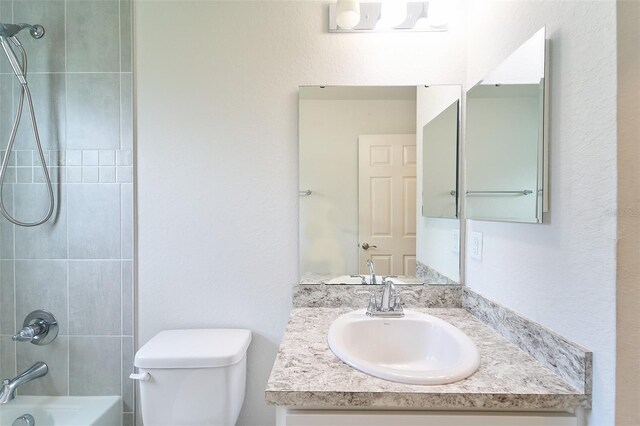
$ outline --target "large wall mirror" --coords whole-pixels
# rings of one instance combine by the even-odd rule
[[[450,186],[450,177],[454,176],[453,191],[457,181],[458,118],[447,123],[453,127],[446,133],[443,123],[438,123],[431,132],[428,123],[439,116],[460,98],[460,86],[405,87],[327,86],[300,87],[299,96],[299,153],[300,279],[303,284],[365,284],[369,276],[368,260],[373,261],[377,276],[390,276],[396,284],[459,284],[459,242],[459,222],[456,216],[456,195],[448,195],[447,204],[454,204],[454,212],[448,216],[425,217],[422,193],[424,152],[444,156],[435,162],[440,166],[446,163],[446,178],[436,177]],[[423,147],[425,134],[430,138],[445,138],[439,142],[429,141],[427,150]],[[435,87],[448,88],[443,92],[437,91]]]
[[[465,163],[466,169],[465,217],[471,219],[542,223],[542,214],[546,209],[547,185],[545,156],[547,152],[545,124],[546,43],[544,27],[515,51],[487,76],[467,92],[466,101]]]

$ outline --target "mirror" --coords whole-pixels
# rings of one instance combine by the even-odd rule
[[[458,163],[458,130],[459,100],[456,99],[453,103],[432,119],[423,128],[423,151],[422,155],[423,163],[423,202],[422,215],[426,217],[439,218],[450,218],[454,219],[458,217],[457,199],[458,187],[458,178],[457,169],[450,166]]]
[[[300,270],[301,284],[361,284],[370,276],[366,261],[373,260],[377,277],[392,275],[396,284],[459,283],[459,255],[455,253],[456,270],[451,279],[444,279],[445,269],[435,275],[424,263],[425,254],[441,243],[440,251],[451,253],[453,235],[431,242],[428,247],[421,247],[423,240],[442,236],[452,230],[435,227],[429,231],[422,215],[422,130],[429,120],[441,113],[435,109],[452,102],[435,101],[436,92],[421,86],[381,87],[358,86],[338,87],[300,87],[299,98],[299,224]],[[450,166],[456,175],[456,159]],[[459,99],[460,86],[456,87]]]
[[[422,160],[418,164],[419,185],[418,191],[421,202],[421,209],[418,215],[419,225],[417,231],[417,260],[418,275],[430,284],[453,284],[460,283],[459,251],[460,237],[460,222],[458,217],[459,123],[459,106],[462,92],[460,85],[432,85],[418,88],[418,125],[419,155]]]
[[[486,77],[467,92],[466,105],[465,161],[466,169],[465,217],[471,219],[537,223],[542,223],[548,191],[543,186],[547,184],[546,173],[545,97],[546,69],[545,52],[546,44],[544,27],[514,52]]]

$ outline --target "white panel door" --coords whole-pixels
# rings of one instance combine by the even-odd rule
[[[414,134],[403,134],[399,135],[359,135],[359,265],[360,273],[369,273],[365,263],[369,259],[375,262],[376,273],[380,275],[415,275],[416,225],[416,143]]]

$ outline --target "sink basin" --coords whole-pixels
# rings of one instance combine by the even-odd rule
[[[342,275],[323,282],[326,284],[362,284],[362,279],[359,277],[352,277],[348,275]],[[391,281],[395,284],[406,284],[405,282],[395,277],[386,279]],[[367,284],[370,284],[370,275],[364,275]],[[377,284],[381,284],[382,276],[377,277]]]
[[[447,322],[430,315],[406,310],[404,318],[374,318],[366,316],[365,309],[341,315],[331,324],[328,334],[329,346],[336,356],[348,365],[373,376],[392,381],[410,384],[431,385],[447,384],[467,378],[475,372],[480,365],[480,356],[476,346],[469,337],[460,330]]]

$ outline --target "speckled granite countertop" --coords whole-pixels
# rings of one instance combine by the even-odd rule
[[[481,365],[477,372],[467,379],[448,385],[429,386],[401,384],[370,376],[344,364],[329,349],[326,338],[329,327],[333,320],[343,313],[350,312],[353,308],[294,308],[292,312],[266,388],[266,400],[269,404],[302,408],[331,408],[350,407],[417,409],[552,409],[561,410],[590,406],[590,398],[574,388],[463,309],[412,309],[430,314],[445,320],[464,331],[477,345],[481,355]]]

